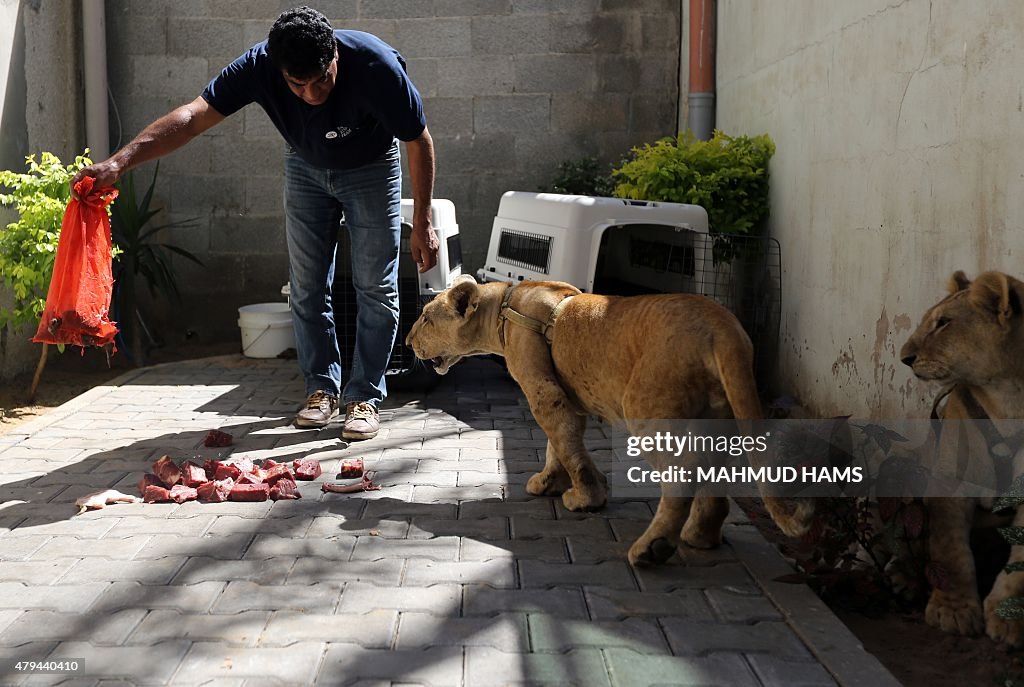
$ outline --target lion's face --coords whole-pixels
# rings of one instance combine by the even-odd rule
[[[406,344],[412,348],[418,358],[431,361],[438,373],[443,375],[465,356],[483,354],[487,352],[477,348],[479,325],[473,320],[480,303],[479,287],[471,277],[460,277],[453,286],[440,294],[425,306],[406,339]]]
[[[960,382],[983,385],[1006,374],[1008,360],[1015,359],[1015,354],[1010,350],[1015,332],[1021,320],[1021,304],[1020,283],[1004,274],[991,272],[980,275],[973,283],[961,272],[956,272],[950,281],[948,296],[927,311],[921,323],[901,349],[900,358],[921,379],[947,383]]]

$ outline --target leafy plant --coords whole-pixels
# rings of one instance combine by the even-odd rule
[[[595,158],[585,157],[580,159],[564,161],[559,164],[557,173],[549,187],[540,190],[562,194],[608,197],[613,196],[615,189],[615,182],[612,177],[610,168],[601,166]]]
[[[117,309],[123,340],[131,347],[132,357],[137,365],[142,365],[144,355],[137,301],[136,280],[141,277],[154,299],[166,295],[176,302],[180,302],[180,294],[171,256],[176,255],[200,265],[201,261],[194,255],[181,247],[158,240],[160,232],[170,229],[195,226],[194,220],[183,220],[154,225],[149,224],[161,210],[152,208],[152,201],[159,170],[157,162],[148,187],[141,198],[137,195],[133,173],[129,172],[118,184],[119,197],[112,210],[112,241],[120,250],[115,275]]]
[[[8,308],[0,307],[0,326],[14,330],[37,325],[45,304],[45,300],[52,274],[63,217],[70,198],[70,181],[80,169],[92,162],[84,155],[76,157],[72,164],[64,166],[58,157],[48,152],[43,152],[38,163],[34,155],[26,157],[27,172],[21,173],[9,170],[0,171],[0,182],[9,192],[0,194],[0,205],[14,208],[19,214],[19,220],[9,224],[0,233],[0,282],[13,293],[13,305]],[[44,343],[29,393],[30,400],[34,397],[46,360],[49,347]]]
[[[697,139],[689,132],[674,138],[668,137],[632,150],[632,158],[612,173],[617,182],[614,195],[624,198],[696,204],[705,208],[709,216],[709,228],[713,233],[759,235],[769,214],[769,177],[768,164],[775,151],[774,143],[767,134],[753,137],[728,135],[716,129],[712,139],[705,141]]]

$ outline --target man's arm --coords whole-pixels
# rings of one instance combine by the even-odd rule
[[[111,186],[128,170],[145,162],[161,157],[183,146],[197,136],[226,118],[199,96],[192,102],[177,108],[149,125],[130,142],[107,159],[84,168],[76,174],[71,184],[72,188],[84,176],[95,177],[97,187]]]
[[[434,176],[434,152],[432,139],[428,131],[425,127],[419,137],[406,143],[406,147],[414,204],[412,233],[410,239],[411,254],[421,273],[427,271],[436,265],[439,247],[439,241],[431,223],[431,211]]]

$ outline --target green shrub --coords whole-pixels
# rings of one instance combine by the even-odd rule
[[[767,134],[754,137],[742,136],[731,137],[717,130],[710,141],[698,140],[690,133],[674,138],[667,138],[633,149],[632,158],[612,172],[617,182],[614,195],[629,199],[674,202],[700,205],[708,211],[710,231],[715,233],[759,235],[769,214],[769,177],[768,164],[775,151],[774,143]]]
[[[615,188],[615,183],[609,166],[601,166],[595,158],[586,157],[576,160],[571,160],[560,163],[556,174],[549,187],[539,189],[546,192],[563,194],[608,197],[613,195]]]
[[[0,193],[0,205],[14,207],[19,215],[18,221],[8,224],[0,233],[0,283],[13,293],[14,300],[12,308],[0,308],[0,327],[9,326],[13,331],[28,325],[36,326],[44,308],[63,218],[70,196],[69,182],[80,169],[90,163],[90,159],[79,155],[73,163],[65,167],[55,155],[44,151],[39,162],[32,155],[26,158],[27,174],[6,170],[0,171],[0,184],[6,193]]]

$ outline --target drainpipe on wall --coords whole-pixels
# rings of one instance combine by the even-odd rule
[[[105,160],[109,155],[109,125],[108,112],[106,38],[104,0],[82,0],[83,49],[85,92],[86,144],[90,151],[90,157],[95,161]]]
[[[716,5],[715,0],[689,0],[689,83],[687,128],[692,131],[698,139],[707,140],[711,138],[715,125],[715,19]]]

